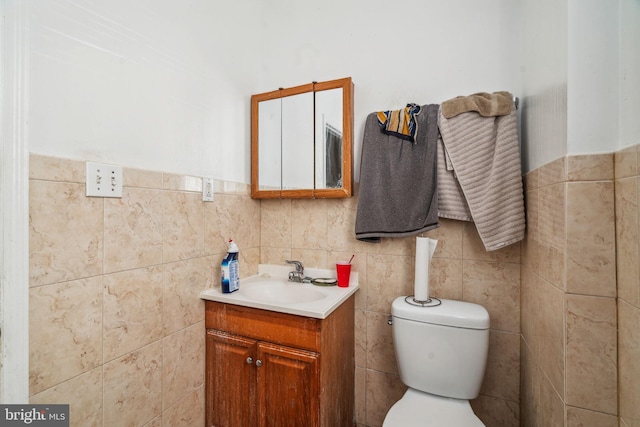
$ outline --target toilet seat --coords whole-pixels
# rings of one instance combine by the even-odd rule
[[[473,412],[468,400],[455,399],[437,396],[409,388],[402,398],[391,407],[384,420],[383,427],[483,427],[485,426]]]

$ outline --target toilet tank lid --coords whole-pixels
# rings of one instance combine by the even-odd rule
[[[424,307],[414,305],[407,302],[405,296],[395,298],[392,304],[391,314],[394,317],[421,322],[446,326],[473,329],[488,329],[490,324],[489,314],[483,306],[473,303],[444,299],[440,299],[441,304],[436,306]]]

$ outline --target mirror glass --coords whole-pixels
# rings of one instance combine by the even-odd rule
[[[352,189],[352,85],[350,77],[326,82],[314,83],[252,96],[252,198],[311,198],[350,197]]]

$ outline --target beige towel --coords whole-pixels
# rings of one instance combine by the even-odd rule
[[[450,159],[454,170],[447,172],[456,177],[459,184],[464,198],[486,250],[495,250],[522,240],[524,236],[525,222],[523,188],[521,171],[520,152],[518,141],[516,112],[512,105],[512,110],[509,115],[494,117],[483,117],[475,112],[462,113],[450,119],[445,118],[441,108],[438,120],[444,148]],[[438,183],[439,199],[455,196],[453,189],[441,189],[440,174]],[[450,193],[446,197],[443,192]]]
[[[439,137],[437,149],[437,176],[438,198],[438,217],[466,221],[473,221],[469,208],[455,173],[449,157],[446,153],[443,141]]]
[[[474,111],[485,117],[489,117],[507,115],[511,113],[513,102],[513,97],[511,93],[504,91],[491,93],[481,92],[467,96],[460,96],[443,102],[441,107],[444,118],[451,118],[463,113]]]

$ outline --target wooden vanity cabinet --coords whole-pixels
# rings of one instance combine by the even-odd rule
[[[325,319],[318,319],[210,301],[206,301],[206,427],[212,427],[345,427],[354,425],[354,297],[352,296]]]

